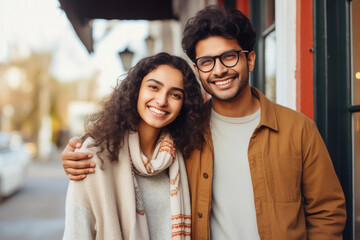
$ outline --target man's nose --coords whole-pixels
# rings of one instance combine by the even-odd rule
[[[215,65],[213,70],[213,74],[219,77],[225,76],[223,75],[226,74],[228,70],[228,67],[225,66],[221,63],[220,58],[216,58],[215,61]]]

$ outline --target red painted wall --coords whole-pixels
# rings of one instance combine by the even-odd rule
[[[239,10],[248,17],[250,17],[249,14],[249,0],[236,0],[236,8]]]
[[[296,109],[312,119],[314,119],[314,102],[313,79],[313,4],[312,0],[297,0],[296,21],[296,53],[297,57],[296,70],[295,75],[297,88],[296,93]]]
[[[251,0],[236,0],[236,9],[239,10],[248,17],[249,17],[249,1]],[[223,6],[225,5],[225,0],[218,0],[218,5]]]

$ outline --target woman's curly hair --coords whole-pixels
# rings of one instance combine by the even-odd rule
[[[98,112],[89,116],[85,124],[85,133],[81,140],[84,141],[88,137],[94,138],[94,143],[87,147],[99,147],[100,149],[97,153],[101,160],[104,160],[100,157],[106,148],[111,161],[117,160],[119,151],[123,145],[126,134],[130,131],[137,131],[140,120],[140,116],[137,110],[137,104],[141,83],[144,77],[161,65],[168,65],[177,69],[181,72],[183,76],[185,95],[184,95],[182,108],[177,118],[170,124],[162,128],[162,132],[169,133],[173,139],[176,148],[187,158],[191,152],[196,147],[200,147],[203,140],[204,123],[202,114],[204,102],[200,86],[191,68],[185,60],[179,57],[171,55],[167,53],[160,53],[153,56],[142,59],[135,66],[129,70],[128,74],[125,79],[118,83],[110,97],[103,104],[102,109]]]
[[[195,47],[198,42],[211,36],[221,36],[228,39],[236,39],[238,44],[245,50],[253,51],[256,39],[256,34],[248,18],[238,10],[227,10],[222,7],[216,5],[212,5],[201,10],[192,18],[188,20],[183,33],[182,43],[182,47],[184,51],[191,60],[194,61],[196,57]]]

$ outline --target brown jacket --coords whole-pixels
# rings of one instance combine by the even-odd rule
[[[252,88],[252,94],[260,99],[261,113],[261,119],[250,140],[248,151],[248,155],[254,195],[258,229],[261,240],[323,239],[325,240],[342,239],[342,233],[346,220],[345,200],[343,192],[333,167],[331,159],[314,122],[297,112],[271,102],[257,89]],[[200,150],[194,150],[186,163],[192,199],[192,239],[210,239],[210,227],[209,223],[211,211],[213,164],[213,145],[210,130],[205,133],[205,142]]]

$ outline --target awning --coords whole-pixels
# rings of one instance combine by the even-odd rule
[[[77,34],[87,49],[89,53],[94,52],[93,48],[92,27],[89,20],[96,19],[106,19],[135,20],[155,20],[176,19],[173,9],[172,0],[59,0],[61,7],[65,12],[69,20],[73,26]]]

